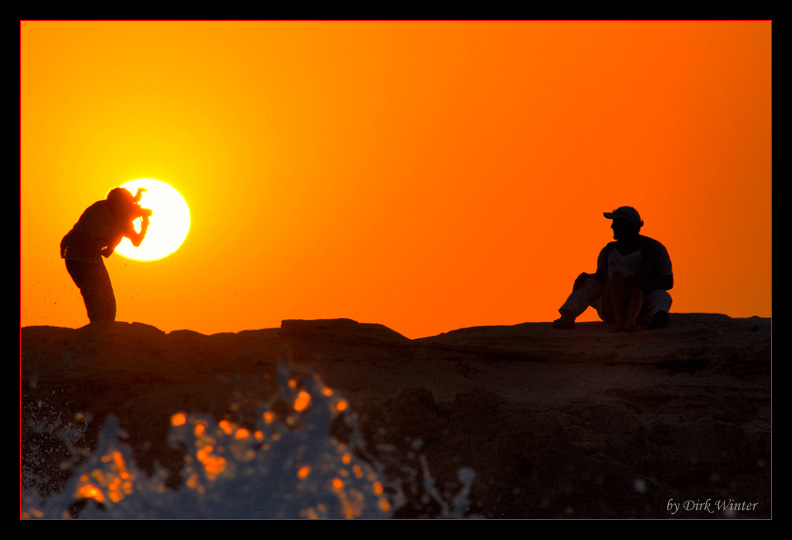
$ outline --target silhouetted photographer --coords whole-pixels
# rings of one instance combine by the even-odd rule
[[[150,209],[143,208],[139,203],[145,190],[140,187],[134,197],[128,189],[119,187],[110,191],[105,200],[101,200],[88,207],[68,234],[62,239],[60,247],[61,257],[65,259],[67,270],[82,294],[90,321],[114,321],[116,314],[116,303],[109,275],[102,259],[109,257],[124,237],[128,237],[135,247],[139,247],[146,235],[152,213]],[[140,233],[136,231],[134,223],[136,219],[141,219]]]
[[[595,274],[581,273],[575,281],[572,292],[559,311],[561,317],[553,322],[553,328],[574,328],[576,318],[589,307],[594,307],[602,320],[616,325],[619,330],[632,331],[645,324],[650,330],[667,326],[672,299],[668,292],[673,286],[673,275],[671,261],[666,249],[660,242],[639,234],[643,223],[637,211],[631,207],[625,206],[603,215],[612,221],[614,242],[609,243],[600,251]]]

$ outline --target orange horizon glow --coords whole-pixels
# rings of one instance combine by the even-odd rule
[[[167,332],[184,328],[207,334],[278,327],[282,320],[344,318],[384,325],[413,339],[465,327],[552,321],[580,271],[594,272],[598,252],[611,238],[610,223],[601,214],[623,205],[636,206],[646,223],[642,233],[666,244],[675,268],[674,311],[723,313],[733,317],[772,316],[772,21],[496,21],[311,22],[289,21],[20,21],[20,317],[21,326],[46,325],[78,328],[88,323],[84,305],[59,256],[58,245],[86,207],[129,180],[151,177],[169,183],[184,196],[192,212],[189,236],[176,252],[157,261],[137,261],[114,255],[105,261],[115,289],[119,321],[146,323]],[[591,309],[578,320],[597,320]]]

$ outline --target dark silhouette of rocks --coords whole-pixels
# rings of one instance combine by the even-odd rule
[[[420,495],[422,467],[427,466],[441,495],[451,497],[459,488],[458,472],[465,467],[475,472],[467,515],[491,518],[771,518],[771,321],[765,318],[735,318],[712,314],[672,314],[670,324],[662,330],[614,333],[603,322],[579,323],[574,330],[559,332],[546,323],[469,328],[412,341],[383,325],[358,323],[347,319],[310,321],[288,320],[279,328],[207,335],[185,330],[166,333],[142,323],[98,323],[81,328],[31,327],[21,328],[21,475],[35,467],[43,491],[60,489],[71,471],[62,465],[73,451],[45,430],[31,428],[31,418],[83,418],[86,425],[84,446],[90,449],[107,417],[117,417],[140,469],[153,472],[157,464],[172,472],[169,485],[178,488],[183,455],[166,443],[170,417],[177,412],[198,413],[245,422],[275,389],[275,366],[281,361],[316,375],[348,400],[368,449],[367,457],[382,465],[390,481],[402,484],[407,500],[396,509],[395,517],[439,517],[436,505]],[[757,505],[737,512],[669,511],[669,501],[741,500]],[[331,435],[342,440],[350,433],[339,423]]]

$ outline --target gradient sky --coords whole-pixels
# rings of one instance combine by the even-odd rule
[[[636,206],[645,221],[644,234],[659,239],[668,247],[675,269],[674,311],[723,313],[736,317],[771,315],[772,68],[771,21],[653,22],[52,22],[22,21],[20,27],[20,287],[20,325],[82,326],[88,323],[83,302],[58,255],[58,243],[86,207],[129,179],[156,178],[178,188],[192,209],[192,228],[181,250],[159,261],[139,262],[116,255],[106,260],[118,300],[118,320],[150,324],[165,331],[188,329],[207,334],[277,327],[284,318],[346,318],[383,324],[413,339],[463,327],[553,320],[579,271],[594,272],[597,253],[611,239],[610,222],[601,214],[622,205]],[[579,320],[595,319],[592,309]]]

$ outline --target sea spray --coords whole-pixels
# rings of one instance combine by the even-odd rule
[[[385,478],[377,461],[368,454],[348,403],[314,375],[295,376],[295,369],[281,363],[278,368],[279,392],[259,408],[255,425],[246,426],[227,420],[217,422],[208,416],[176,414],[171,418],[170,443],[186,451],[180,488],[166,487],[166,473],[158,468],[152,476],[140,471],[116,421],[111,417],[104,425],[94,452],[78,467],[62,491],[43,498],[32,492],[23,495],[22,517],[29,518],[249,518],[390,518],[403,500],[403,493]],[[434,490],[428,466],[424,460],[422,472],[426,486],[426,493],[439,503],[444,517],[462,517],[473,478],[472,470],[464,469],[459,475],[464,489],[448,504]],[[343,442],[330,435],[332,424],[340,419],[345,423],[347,436]]]

